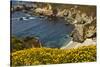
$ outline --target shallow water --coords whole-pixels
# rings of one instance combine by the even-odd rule
[[[60,18],[55,21],[53,20],[49,20],[45,18],[47,17],[43,17],[41,18],[37,16],[30,16],[31,18],[30,20],[30,18],[23,20],[19,20],[19,18],[26,17],[30,15],[21,12],[14,12],[16,13],[12,13],[11,25],[12,29],[11,32],[12,30],[12,35],[14,35],[20,37],[20,38],[28,36],[34,36],[38,37],[41,42],[41,43],[45,44],[42,46],[48,47],[52,47],[52,48],[56,47],[54,48],[59,48],[63,46],[71,40],[71,38],[67,36],[70,35],[71,31],[73,30],[73,26],[69,24],[70,25],[65,25],[66,20],[65,22],[65,20]]]

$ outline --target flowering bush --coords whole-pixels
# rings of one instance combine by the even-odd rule
[[[11,65],[14,66],[29,65],[45,64],[55,64],[66,63],[70,63],[85,62],[92,62],[96,61],[96,46],[90,45],[92,46],[84,46],[79,48],[73,49],[75,48],[71,49],[64,49],[50,48],[34,48],[23,50],[17,51],[11,54]]]

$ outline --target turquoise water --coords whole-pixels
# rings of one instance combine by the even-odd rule
[[[34,36],[38,37],[41,42],[41,43],[45,44],[42,46],[47,47],[55,48],[59,48],[63,46],[64,46],[64,44],[69,42],[71,39],[69,36],[72,30],[73,30],[73,26],[69,24],[70,25],[65,25],[66,20],[65,22],[65,20],[60,18],[55,20],[54,22],[54,20],[50,20],[46,19],[46,17],[31,16],[27,14],[20,12],[14,12],[16,13],[12,13],[11,25],[12,29],[11,31],[12,35],[14,35],[20,38],[22,38],[28,36]],[[28,18],[21,20],[23,19],[19,19],[22,18],[23,16],[23,18],[28,17]]]

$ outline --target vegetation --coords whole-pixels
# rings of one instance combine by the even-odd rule
[[[96,61],[96,46],[90,45],[92,46],[83,46],[78,48],[72,49],[66,49],[50,48],[39,48],[41,47],[41,43],[40,43],[39,39],[38,39],[35,37],[26,37],[22,39],[20,39],[16,37],[12,37],[11,42],[11,65],[13,66],[30,65],[47,64],[52,64],[69,63],[86,62],[92,62]],[[82,6],[84,5],[78,5],[72,4],[74,5],[66,4],[68,5],[62,4],[53,4],[49,3],[51,4],[43,3],[35,3],[38,5],[37,8],[32,8],[34,7],[29,8],[28,9],[29,5],[28,6],[24,5],[20,6],[11,7],[11,11],[26,11],[24,12],[28,11],[28,12],[33,14],[34,13],[38,15],[39,14],[35,13],[34,9],[41,8],[41,9],[45,9],[47,12],[43,11],[46,13],[43,15],[47,14],[47,16],[50,12],[50,10],[52,11],[51,15],[47,17],[53,18],[53,20],[55,20],[58,13],[62,16],[63,15],[66,20],[66,17],[68,22],[68,17],[66,16],[69,16],[71,20],[72,21],[76,20],[76,21],[79,20],[79,24],[83,23],[83,19],[85,19],[84,23],[87,23],[87,19],[88,20],[90,21],[93,15],[95,18],[96,14],[96,6],[92,6],[92,7],[86,5]],[[90,24],[85,25],[85,29],[89,29],[90,30],[92,28],[90,27],[88,26],[92,26],[93,32],[92,30],[92,34],[94,31],[94,36],[93,34],[92,37],[96,37],[96,34],[95,29],[96,25],[94,26],[96,20],[93,20],[93,24],[89,23]],[[74,13],[73,7],[77,7],[78,6],[77,10],[81,11],[81,13],[77,11]],[[86,31],[85,34],[90,32],[91,33],[91,31],[87,32],[89,31]],[[41,13],[40,11],[40,15],[44,14],[43,13],[43,12]],[[50,5],[52,9],[48,9],[50,8]],[[82,21],[81,21],[78,19],[81,19]],[[77,36],[74,37],[77,38]],[[86,12],[86,17],[85,15]],[[77,15],[78,17],[75,16]],[[79,38],[81,38],[80,36]],[[81,14],[82,13],[84,14]]]
[[[79,48],[73,49],[61,49],[53,48],[55,49],[51,48],[35,48],[24,50],[18,51],[11,54],[12,59],[11,60],[12,66],[28,65],[32,65],[45,64],[55,64],[66,63],[70,63],[85,62],[92,62],[96,61],[96,46],[90,45],[92,46],[84,46]]]
[[[12,37],[11,42],[11,50],[12,52],[24,49],[24,47],[22,43],[24,42],[22,40],[17,38],[18,37]]]
[[[34,47],[36,48],[37,47],[41,47],[41,42],[40,44],[39,40],[34,37],[26,37],[22,39],[20,39],[16,37],[12,37],[11,42],[11,51],[14,52],[20,50],[26,49]]]

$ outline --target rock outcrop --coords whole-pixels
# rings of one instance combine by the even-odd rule
[[[78,42],[83,42],[85,40],[84,37],[84,25],[82,24],[75,24],[75,28],[72,33],[71,37],[73,37],[73,41]]]
[[[91,20],[91,23],[85,24],[84,30],[85,28],[84,34],[85,32],[85,38],[92,38],[96,37],[96,20],[95,18],[92,22]]]
[[[84,40],[86,40],[88,38],[95,38],[96,36],[96,19],[92,19],[94,20],[91,20],[91,22],[80,23],[83,21],[85,20],[83,20],[80,22],[76,24],[73,25],[75,25],[75,29],[72,34],[73,35],[72,38],[73,36],[73,41],[80,42],[84,42]],[[89,21],[89,20],[88,19],[88,21]]]
[[[64,18],[68,19],[66,20],[75,26],[75,28],[72,33],[71,36],[72,37],[74,42],[79,42],[80,43],[84,42],[87,38],[93,38],[91,39],[96,38],[96,17],[90,16],[89,17],[86,13],[82,13],[78,10],[75,9],[77,8],[73,8],[73,11],[69,10],[68,14],[69,15]]]

